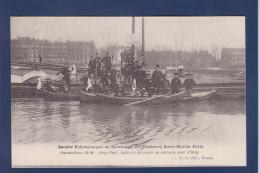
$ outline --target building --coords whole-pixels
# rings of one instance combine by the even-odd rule
[[[57,42],[52,42],[45,40],[41,40],[28,37],[19,37],[16,39],[11,39],[11,61],[14,62],[42,62],[60,64],[66,62],[70,64],[74,63],[78,65],[88,64],[87,63],[91,55],[95,55],[96,50],[94,42],[79,42],[75,41]]]
[[[194,50],[196,51],[146,51],[145,54],[145,63],[147,68],[155,68],[156,64],[159,64],[162,69],[166,69],[168,67],[175,67],[182,66],[185,68],[202,68],[215,67],[216,63],[216,59],[206,50],[202,50],[198,51]],[[141,51],[137,51],[137,56],[141,56]]]
[[[221,67],[228,68],[233,68],[242,67],[244,68],[246,64],[246,53],[245,48],[222,48],[221,55]]]

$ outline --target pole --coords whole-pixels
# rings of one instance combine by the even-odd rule
[[[78,85],[78,83],[77,73],[77,71],[76,74],[76,81]]]
[[[145,54],[145,39],[144,32],[145,34],[144,25],[144,17],[142,17],[142,57],[144,58]],[[144,63],[144,59],[143,60]]]
[[[132,17],[132,35],[134,35],[135,31],[135,17]],[[132,57],[135,57],[135,46],[136,45],[132,44]]]

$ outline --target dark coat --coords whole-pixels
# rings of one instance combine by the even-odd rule
[[[110,70],[112,65],[111,58],[110,56],[107,56],[103,58],[102,61],[104,63],[105,63],[106,70]]]
[[[88,84],[88,76],[86,74],[84,75],[83,76],[81,79],[84,86],[87,86]]]
[[[101,74],[101,58],[100,57],[96,57],[95,62],[97,70],[97,76],[100,76]]]
[[[191,78],[187,78],[189,79],[185,79],[184,84],[185,88],[188,89],[192,89],[195,84],[195,81]]]
[[[166,89],[170,87],[170,83],[168,79],[163,79],[162,84],[164,89]]]
[[[175,77],[175,78],[172,79],[171,84],[171,88],[174,89],[180,89],[181,87],[181,83],[180,79]]]
[[[65,80],[67,84],[70,84],[70,76],[71,70],[70,72],[69,67],[63,67],[62,71],[61,72],[62,76],[63,74],[63,80]]]
[[[90,72],[89,70],[90,74],[94,74],[95,72],[96,65],[96,61],[93,59],[94,60],[90,60],[88,65],[90,70]]]
[[[132,64],[127,64],[122,70],[122,74],[123,74],[125,78],[132,76],[133,76],[133,71],[134,73],[133,66]]]
[[[100,83],[106,86],[107,84],[108,86],[108,73],[105,71],[101,71],[101,78]]]
[[[156,70],[155,70],[152,75],[152,80],[154,84],[155,87],[159,87],[161,85],[162,79],[163,74],[162,73],[159,69],[158,71]]]

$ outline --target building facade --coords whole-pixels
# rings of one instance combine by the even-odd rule
[[[231,68],[241,67],[245,67],[246,63],[246,53],[245,48],[222,48],[221,55],[221,65],[222,67]]]
[[[145,61],[146,67],[151,69],[155,68],[155,67],[158,63],[162,69],[166,69],[168,67],[175,67],[182,66],[185,68],[197,68],[202,69],[210,67],[215,67],[216,65],[216,59],[206,50],[195,51],[197,50],[193,51],[146,51],[145,54]],[[138,51],[138,55],[136,56],[141,56],[141,51]]]
[[[16,39],[11,39],[11,61],[14,62],[42,62],[60,64],[65,62],[70,64],[74,63],[78,65],[82,65],[88,62],[90,56],[95,55],[96,50],[94,42],[79,42],[75,41],[57,42],[51,42],[46,40],[42,40],[26,37],[19,37]]]

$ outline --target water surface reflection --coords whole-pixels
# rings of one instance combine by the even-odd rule
[[[232,141],[241,140],[241,135],[245,135],[246,115],[245,101],[214,101],[185,104],[169,105],[138,106],[128,107],[112,105],[105,105],[87,104],[76,102],[47,102],[41,99],[29,98],[31,99],[12,98],[12,139],[13,143],[24,143],[67,142],[86,142],[89,144],[99,143],[106,144],[128,144],[135,145],[139,144],[158,143],[166,141],[202,140],[223,141]]]

